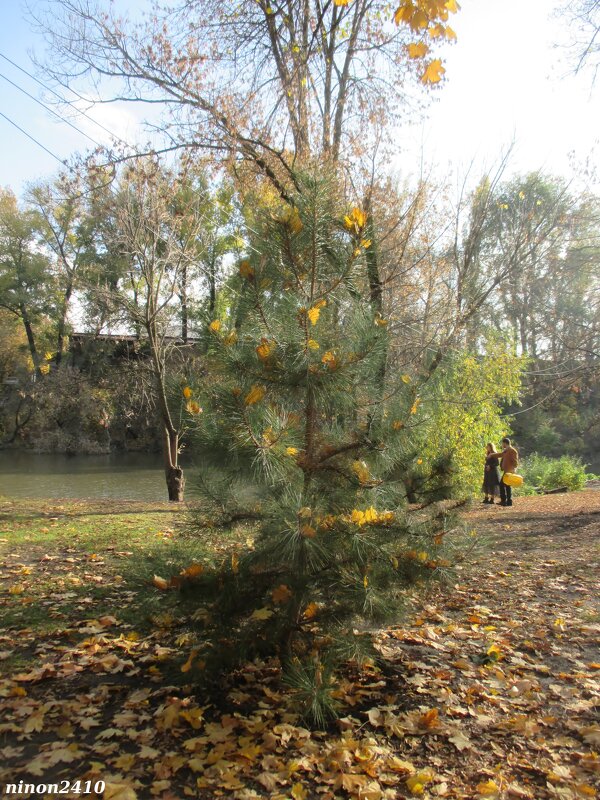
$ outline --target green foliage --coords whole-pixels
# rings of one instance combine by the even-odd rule
[[[503,339],[489,337],[484,354],[476,356],[468,353],[456,353],[448,365],[437,377],[428,406],[429,420],[421,432],[417,431],[422,443],[421,451],[425,470],[445,459],[452,495],[467,497],[479,491],[481,484],[484,447],[490,441],[497,444],[508,432],[508,422],[502,415],[502,404],[516,401],[518,397],[524,360],[512,354]]]
[[[586,466],[579,458],[565,455],[555,459],[534,453],[523,462],[521,471],[525,480],[525,484],[520,492],[533,494],[537,490],[548,490],[565,487],[572,491],[584,489],[586,481],[594,476],[586,472]]]

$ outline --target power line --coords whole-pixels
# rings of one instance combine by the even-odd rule
[[[35,143],[55,159],[62,165],[65,166],[65,160],[62,159],[35,138],[2,112],[0,110],[0,115],[27,137]]]
[[[102,147],[101,143],[96,140],[65,118],[52,109],[33,95],[6,76],[0,72],[0,78],[2,78],[35,102],[56,117],[62,122],[68,125],[73,129],[88,139],[98,147]]]
[[[62,102],[72,107],[76,112],[90,121],[106,132],[117,141],[129,148],[129,144],[119,137],[112,131],[96,120],[84,111],[80,109],[71,101],[67,99],[50,87],[45,84],[34,75],[9,58],[0,51],[0,57],[33,80],[44,89],[54,95]]]

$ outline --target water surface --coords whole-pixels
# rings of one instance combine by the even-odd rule
[[[137,453],[118,453],[107,455],[71,456],[59,454],[37,454],[13,450],[0,452],[0,495],[11,498],[105,498],[157,501],[167,501],[167,495],[161,455]]]

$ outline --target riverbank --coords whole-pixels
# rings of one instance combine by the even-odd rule
[[[189,616],[194,610],[181,605],[181,595],[153,578],[165,579],[196,563],[225,556],[245,537],[243,527],[224,536],[210,531],[192,537],[184,532],[185,510],[166,503],[0,500],[0,603],[4,633],[0,639],[0,706],[4,717],[0,737],[3,781],[105,780],[110,787],[104,796],[124,800],[232,797],[239,800],[381,799],[444,797],[471,800],[482,797],[576,800],[595,797],[600,729],[594,716],[599,691],[597,643],[600,631],[597,585],[600,519],[600,491],[519,499],[512,508],[477,506],[465,518],[486,548],[459,569],[456,584],[431,593],[409,620],[377,635],[383,669],[351,670],[339,681],[338,694],[345,713],[339,725],[324,733],[309,733],[297,719],[272,665],[252,664],[224,688],[221,706],[211,706],[192,686],[185,666],[191,651]]]

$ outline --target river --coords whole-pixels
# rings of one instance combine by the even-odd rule
[[[168,500],[161,456],[138,453],[117,453],[109,455],[77,456],[38,454],[22,451],[0,451],[0,496],[12,498],[106,498],[157,501]]]

